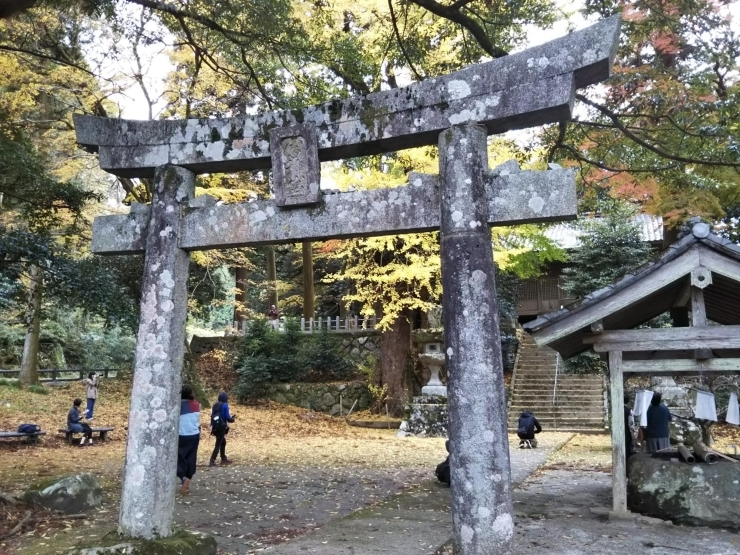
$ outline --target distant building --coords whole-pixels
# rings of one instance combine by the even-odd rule
[[[563,270],[568,264],[564,263],[552,263],[547,266],[544,276],[534,279],[524,280],[519,284],[518,293],[517,314],[521,323],[529,321],[542,314],[558,310],[576,300],[564,289]],[[641,233],[643,241],[648,242],[655,250],[663,250],[665,242],[671,243],[675,238],[669,231],[665,230],[662,217],[645,214],[640,214],[632,218],[641,225]],[[546,236],[556,244],[567,251],[577,250],[580,245],[579,237],[582,232],[572,223],[562,223],[551,226],[545,233]]]

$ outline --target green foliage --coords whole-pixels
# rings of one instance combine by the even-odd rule
[[[135,347],[135,338],[131,330],[124,327],[109,325],[101,318],[87,315],[81,310],[60,310],[52,308],[46,312],[41,335],[42,342],[39,363],[39,368],[126,369],[132,366]],[[19,367],[25,331],[23,325],[9,323],[0,318],[0,368],[8,368]]]
[[[338,380],[347,377],[355,368],[344,352],[341,343],[325,327],[317,334],[309,334],[305,340],[301,354],[306,370],[302,380],[307,381]]]
[[[698,215],[732,224],[731,216],[737,212],[740,189],[740,145],[738,138],[740,83],[736,77],[739,68],[740,34],[730,6],[704,0],[668,0],[658,3],[641,0],[611,1],[587,0],[584,11],[587,16],[606,16],[621,12],[623,16],[621,39],[612,76],[599,95],[581,95],[583,116],[572,122],[551,127],[546,131],[545,142],[551,145],[551,160],[563,155],[566,162],[579,167],[582,206],[593,211],[604,198],[617,198],[640,203],[648,213],[662,214],[671,228],[689,217]]]
[[[567,289],[579,299],[609,284],[648,261],[650,256],[650,246],[642,240],[639,225],[633,221],[634,209],[628,205],[616,203],[602,217],[581,219],[577,225],[582,232],[580,239],[580,247],[570,254],[571,266],[567,267],[563,272]]]
[[[49,395],[50,391],[48,389],[41,385],[29,385],[26,390],[32,393],[43,395]]]
[[[596,354],[588,351],[574,356],[569,359],[563,361],[562,371],[566,374],[580,375],[595,374],[607,374],[608,370],[608,365]]]
[[[43,160],[25,134],[3,125],[0,117],[0,192],[5,193],[4,204],[9,208],[16,208],[31,232],[38,233],[46,233],[61,226],[67,227],[71,230],[80,225],[83,209],[88,202],[102,200],[99,195],[73,182],[62,182],[51,177]]]
[[[276,331],[263,319],[252,321],[249,329],[241,341],[235,364],[240,376],[236,391],[240,399],[250,399],[259,394],[261,386],[267,383],[309,381],[330,381],[349,378],[356,367],[341,353],[341,345],[335,337],[326,332],[315,334],[303,334],[300,330],[300,321],[288,318],[285,322],[284,331]]]
[[[11,388],[20,389],[21,387],[20,381],[16,379],[12,379],[0,378],[0,386],[11,387]]]

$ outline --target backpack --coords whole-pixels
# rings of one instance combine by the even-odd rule
[[[436,467],[435,474],[440,482],[450,485],[451,480],[450,475],[451,470],[450,469],[449,456],[445,460]]]
[[[41,427],[39,425],[26,423],[19,425],[18,429],[18,433],[31,434],[35,434],[41,431]]]
[[[225,420],[222,415],[222,410],[223,406],[221,402],[218,402],[213,405],[212,409],[211,420],[211,430],[212,434],[218,434],[223,433],[228,429],[228,424]]]
[[[519,419],[518,430],[517,429],[518,434],[529,435],[533,433],[535,427],[534,424],[534,416],[530,415],[526,417],[522,417]]]

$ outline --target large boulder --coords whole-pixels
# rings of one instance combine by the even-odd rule
[[[34,484],[24,493],[24,501],[29,504],[52,510],[60,511],[67,514],[75,514],[82,513],[98,507],[102,502],[102,490],[98,479],[91,474],[80,474],[61,478],[57,478]]]
[[[733,529],[740,529],[740,464],[720,459],[717,464],[709,465],[701,463],[694,464],[672,461],[669,457],[655,458],[648,454],[637,454],[628,458],[628,506],[631,511],[663,519],[669,519],[675,523]]]
[[[702,441],[702,432],[700,427],[693,422],[685,419],[674,418],[670,423],[669,426],[670,439],[672,444],[682,443],[688,446],[692,446]]]

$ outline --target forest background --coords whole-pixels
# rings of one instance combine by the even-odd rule
[[[115,0],[1,0],[0,5],[0,368],[21,367],[21,382],[35,383],[37,368],[124,368],[132,363],[142,263],[139,257],[93,257],[89,252],[91,221],[97,214],[126,211],[131,202],[146,203],[150,197],[150,181],[111,177],[99,170],[96,157],[75,147],[72,113],[126,118],[132,91],[136,91],[137,116],[151,118],[231,117],[271,109],[296,107],[401,86],[520,50],[555,26],[568,30],[620,12],[625,20],[612,79],[577,95],[574,120],[489,140],[490,166],[515,158],[525,168],[544,169],[549,162],[576,168],[580,204],[592,258],[565,253],[545,237],[543,225],[492,230],[502,317],[514,315],[518,280],[537,276],[549,262],[571,260],[570,283],[574,291],[586,291],[642,263],[651,254],[638,247],[640,231],[627,223],[629,214],[640,212],[662,216],[667,227],[675,228],[689,217],[701,217],[736,242],[740,212],[739,92],[740,27],[732,15],[740,13],[738,2],[695,0],[586,1],[565,7],[545,0]],[[194,253],[190,270],[189,330],[217,330],[264,314],[270,304],[278,304],[285,316],[378,315],[384,336],[375,381],[388,387],[389,400],[402,403],[408,390],[410,332],[424,311],[441,302],[438,242],[436,233]],[[322,164],[323,186],[340,190],[404,185],[410,171],[438,172],[435,147]],[[262,171],[199,176],[196,190],[228,203],[270,194],[270,175]],[[595,265],[594,259],[620,263]]]

